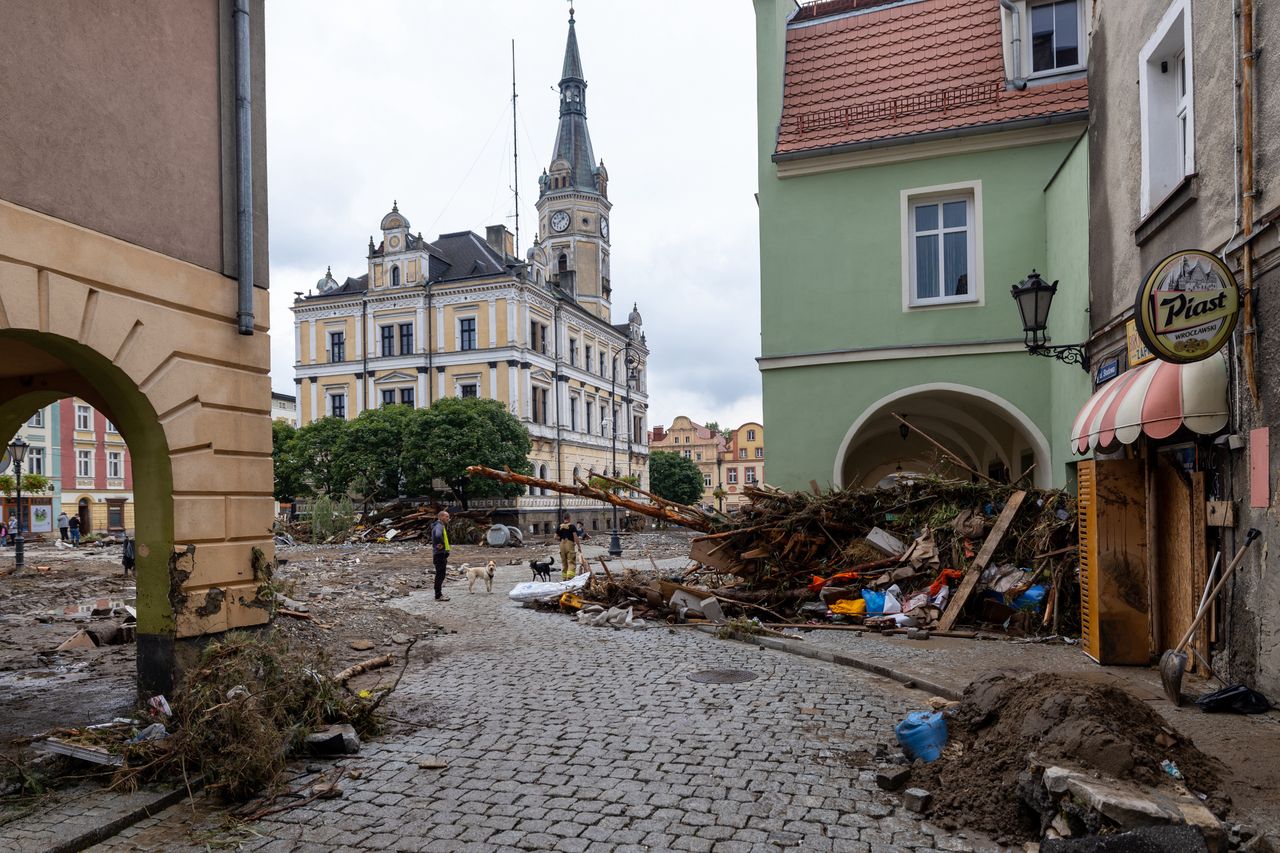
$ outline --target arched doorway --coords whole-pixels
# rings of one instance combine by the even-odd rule
[[[82,537],[88,535],[92,530],[92,507],[89,498],[81,498],[78,503],[77,513],[78,517],[80,534]]]
[[[937,383],[906,388],[885,397],[868,407],[850,427],[836,455],[832,480],[841,486],[872,486],[904,473],[936,473],[946,476],[966,478],[971,476],[926,438],[907,428],[893,415],[900,415],[964,463],[964,466],[999,480],[1016,481],[1029,472],[1028,480],[1043,488],[1051,484],[1050,449],[1044,434],[1027,415],[1002,398],[984,389],[949,383]]]

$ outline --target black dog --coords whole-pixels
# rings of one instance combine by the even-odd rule
[[[535,581],[541,578],[546,581],[551,581],[550,570],[555,560],[554,555],[545,561],[530,560],[529,564],[532,570]]]

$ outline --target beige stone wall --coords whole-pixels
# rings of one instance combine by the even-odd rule
[[[256,290],[254,309],[261,325],[252,337],[236,332],[236,288],[234,279],[0,200],[0,290],[0,405],[37,391],[71,393],[88,400],[119,426],[134,455],[135,494],[138,498],[140,631],[186,637],[267,622],[267,611],[255,602],[262,577],[256,576],[251,553],[256,547],[270,560],[274,550],[267,532],[273,513],[267,292]],[[193,556],[178,564],[186,580],[165,570],[170,556],[155,549],[194,547]],[[169,613],[169,600],[180,602],[176,612]]]

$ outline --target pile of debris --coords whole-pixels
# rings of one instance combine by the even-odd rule
[[[403,543],[429,539],[432,525],[442,507],[435,504],[414,504],[397,503],[362,514],[348,531],[330,536],[318,544]],[[448,527],[451,544],[480,544],[491,524],[489,513],[480,511],[452,511]],[[313,538],[311,524],[307,519],[290,523],[285,530],[277,534],[277,545],[294,545],[300,541],[308,542]]]
[[[961,700],[942,711],[946,744],[936,761],[886,768],[877,778],[883,788],[908,788],[910,801],[943,828],[973,827],[992,835],[998,843],[1091,836],[1162,824],[1192,826],[1213,850],[1223,841],[1220,821],[1231,805],[1220,787],[1219,764],[1173,730],[1146,704],[1119,687],[1080,676],[991,673],[971,683]]]
[[[673,579],[700,591],[770,615],[779,622],[801,620],[857,623],[877,628],[951,629],[964,612],[970,622],[1001,625],[1010,633],[1067,635],[1078,632],[1079,579],[1075,545],[1076,507],[1074,497],[1065,491],[1025,489],[989,482],[968,482],[921,475],[899,478],[888,488],[787,492],[763,485],[745,488],[746,504],[731,517],[677,504],[622,483],[648,500],[638,501],[580,480],[572,486],[491,469],[471,468],[474,475],[596,499],[699,531],[689,556],[701,569]],[[629,598],[652,602],[658,591],[624,586],[600,592],[608,605]],[[670,611],[670,595],[662,595],[663,606]],[[593,474],[592,481],[617,482]]]

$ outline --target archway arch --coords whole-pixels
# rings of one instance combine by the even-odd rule
[[[1016,478],[1023,472],[1015,468],[1028,450],[1035,466],[1031,476],[1037,486],[1048,487],[1052,481],[1050,446],[1042,431],[1026,414],[1005,399],[985,389],[953,383],[928,383],[900,389],[869,405],[849,427],[834,457],[833,482],[841,486],[872,484],[898,469],[923,471],[935,464],[938,451],[913,433],[902,439],[893,413],[904,414],[951,451],[979,466],[998,461]]]

